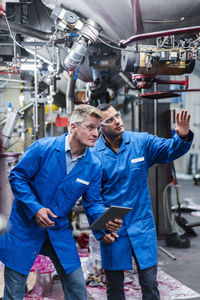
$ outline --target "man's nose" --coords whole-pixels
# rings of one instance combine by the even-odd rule
[[[93,129],[93,135],[98,136],[99,134],[98,128],[97,127]]]
[[[114,123],[116,124],[120,123],[120,122],[119,118],[118,118],[114,116]]]

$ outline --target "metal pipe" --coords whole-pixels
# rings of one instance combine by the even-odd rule
[[[17,63],[17,49],[16,44],[17,43],[13,42],[13,55],[14,53],[13,58],[13,62],[15,66]]]
[[[27,47],[34,47],[32,46],[36,47],[34,46],[40,47],[38,46],[42,47],[47,43],[45,42],[28,42],[22,41],[20,44],[25,47],[29,46]]]
[[[121,40],[119,45],[123,48],[127,46],[127,45],[136,41],[141,40],[153,38],[163,36],[170,35],[174,35],[182,33],[196,32],[200,32],[200,26],[193,26],[191,27],[186,27],[177,29],[173,29],[169,30],[161,31],[147,33],[139,34],[132,36],[126,40]]]
[[[19,109],[19,113],[22,113],[23,112],[32,106],[33,106],[33,103],[31,102],[29,103],[23,107],[24,108]]]
[[[66,69],[71,70],[75,70],[82,62],[88,47],[90,44],[96,41],[101,30],[102,30],[100,26],[90,19],[86,20],[80,32],[80,34],[77,40],[73,45],[68,54],[64,60],[64,65]]]
[[[159,246],[159,249],[169,257],[174,260],[176,260],[176,257],[170,253],[170,252],[163,248],[164,247]]]
[[[38,127],[39,129],[38,120],[38,90],[37,73],[37,59],[36,50],[35,48],[34,62],[35,68],[34,73],[34,77],[35,93],[35,102],[34,107],[35,105],[34,114],[34,124],[36,135],[38,132]]]
[[[187,88],[188,90],[189,80],[187,75],[185,78],[185,80],[163,80],[159,78],[154,80],[159,84],[171,84],[184,85],[186,90]]]
[[[86,41],[83,37],[78,40],[79,41],[74,42],[73,46],[72,47],[69,52],[64,61],[64,64],[65,68],[70,70],[70,69],[74,70],[75,69],[80,65],[87,50],[87,48],[88,46]]]
[[[37,58],[41,59],[41,60],[50,65],[53,66],[53,63],[41,55],[37,53],[36,54]],[[35,55],[35,51],[32,50],[28,48],[26,48],[26,51],[33,55],[34,56]]]
[[[19,86],[8,86],[10,87],[7,86],[6,88],[6,86],[2,88],[7,89],[21,89],[21,87]],[[23,86],[23,89],[26,90],[32,90],[35,88],[28,86]]]
[[[157,105],[157,99],[154,99],[154,135],[157,135],[157,108],[158,110]],[[157,84],[158,83],[154,82],[154,92],[157,92]]]
[[[18,110],[18,112],[19,114],[23,112],[32,106],[33,106],[33,103],[31,103],[33,102],[29,103],[22,108]],[[6,123],[7,119],[8,118],[4,118],[0,123],[0,125],[4,125]]]
[[[33,28],[25,25],[20,25],[15,23],[9,22],[10,30],[11,28],[12,32],[25,35],[31,37],[37,38],[38,39],[47,41],[51,39],[53,33],[51,32],[44,32]],[[0,26],[1,30],[4,30],[9,31],[9,29],[5,19],[0,19]]]
[[[61,66],[60,55],[60,48],[58,47],[56,47],[56,74],[59,74]]]
[[[3,143],[2,147],[4,151],[6,151],[8,147],[9,143],[11,137],[17,122],[19,115],[18,111],[14,110],[10,112],[7,118],[6,123],[2,131],[2,135]]]
[[[23,80],[12,79],[6,78],[8,79],[0,77],[0,81],[4,81],[13,82],[19,83],[17,82],[22,83],[27,83],[27,81]]]
[[[49,86],[49,90],[50,102],[51,100],[50,105],[50,113],[51,117],[53,113],[53,105],[52,107],[54,99],[53,98],[53,92],[54,88],[52,84]],[[54,134],[54,125],[52,119],[51,121],[51,136],[55,135]]]
[[[124,83],[127,83],[130,88],[136,90],[136,88],[131,82],[129,79],[124,73],[120,72],[119,74],[121,78],[126,82]]]
[[[67,84],[66,97],[66,110],[68,115],[71,115],[73,110],[74,104],[74,94],[75,86],[76,82],[74,78],[74,73],[75,72],[71,71],[70,70]]]

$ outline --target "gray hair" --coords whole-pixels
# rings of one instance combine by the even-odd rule
[[[80,104],[82,105],[78,105],[72,113],[70,121],[70,123],[82,122],[87,116],[94,116],[95,118],[102,119],[102,115],[101,111],[97,108],[93,106],[85,104]]]

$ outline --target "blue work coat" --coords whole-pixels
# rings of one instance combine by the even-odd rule
[[[11,229],[0,237],[0,260],[8,267],[23,274],[28,274],[35,260],[37,255],[40,251],[48,232],[48,236],[61,263],[67,274],[68,274],[80,267],[80,262],[72,232],[67,216],[80,196],[84,194],[83,205],[87,212],[91,223],[105,211],[100,195],[101,178],[102,174],[101,165],[98,159],[91,153],[89,147],[86,151],[86,155],[80,159],[71,171],[67,175],[66,166],[65,139],[65,135],[55,138],[45,138],[37,141],[32,145],[28,149],[22,157],[20,161],[11,172],[10,177],[11,186],[15,197],[9,221]],[[58,216],[55,220],[55,226],[46,229],[40,228],[36,222],[34,217],[38,210],[44,207],[49,208],[52,212]]]
[[[189,150],[193,136],[192,132],[188,133],[190,142],[184,142],[176,133],[172,139],[161,138],[145,133],[129,132],[125,131],[122,136],[123,139],[117,154],[112,151],[105,142],[104,138],[100,136],[93,149],[92,149],[100,160],[103,168],[102,187],[101,193],[105,206],[108,207],[112,205],[119,206],[131,207],[132,211],[127,214],[123,219],[123,225],[118,232],[119,236],[112,244],[105,244],[100,242],[102,262],[103,268],[109,270],[125,270],[132,269],[132,247],[136,256],[138,262],[141,269],[145,269],[157,264],[157,239],[148,185],[148,168],[155,164],[164,164],[174,160],[181,156]]]

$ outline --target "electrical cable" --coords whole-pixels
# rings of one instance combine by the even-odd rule
[[[38,8],[37,1],[35,2],[36,6],[36,11],[38,19],[40,25],[40,29],[42,29],[40,18],[39,12]],[[48,52],[50,57],[52,58],[52,56],[48,48],[47,49]],[[46,6],[45,5],[45,7],[46,7]]]
[[[15,38],[13,34],[8,20],[6,14],[5,16],[5,20],[8,27],[10,37],[12,38],[13,42],[19,46],[20,47],[26,50],[26,47],[22,46]],[[58,30],[58,23],[55,27],[55,30],[48,41],[41,47],[39,48],[36,49],[39,50],[48,46],[55,36]]]
[[[123,50],[124,52],[141,53],[149,53],[149,52],[154,50],[152,49],[147,49],[146,51],[144,50],[137,50],[133,49],[133,50],[128,49],[124,49],[119,47],[114,46],[110,44],[101,38],[99,36],[97,39],[103,43],[111,48],[118,50]],[[188,47],[179,46],[179,48],[178,45],[181,43],[176,41],[175,41],[177,45],[177,46],[176,48],[162,49],[164,48],[160,49],[156,49],[156,52],[166,52],[170,50],[171,51],[178,51],[181,47],[183,50],[187,50],[191,49],[192,50],[191,44],[198,41],[199,39],[200,41],[200,38],[199,38],[194,41],[192,41]],[[163,45],[164,47],[164,44]]]
[[[163,195],[163,201],[164,221],[164,227],[166,231],[168,229],[168,225],[170,225],[170,233],[177,232],[178,234],[182,234],[183,233],[177,225],[177,224],[175,221],[175,215],[171,213],[171,208],[169,204],[169,200],[167,196],[167,193],[169,189],[174,188],[176,193],[176,198],[178,206],[177,210],[175,212],[176,214],[179,213],[179,208],[178,197],[179,187],[176,183],[176,185],[172,182],[171,182],[164,188]]]
[[[115,46],[114,46],[110,44],[101,38],[99,36],[97,39],[101,42],[110,47],[111,48],[118,50],[120,50],[121,52],[122,48]],[[133,52],[132,50],[131,52]]]
[[[165,186],[163,193],[163,203],[164,219],[164,227],[166,231],[168,227],[168,223],[169,224],[171,228],[170,229],[171,233],[172,232],[174,223],[174,219],[173,221],[171,217],[170,211],[167,195],[168,189],[172,187],[172,185],[174,184],[170,183],[169,184]]]
[[[15,37],[14,37],[10,27],[9,21],[8,20],[6,14],[5,15],[5,20],[7,24],[10,36],[15,44],[16,44],[20,47],[24,49],[26,49],[26,48],[16,41]]]

